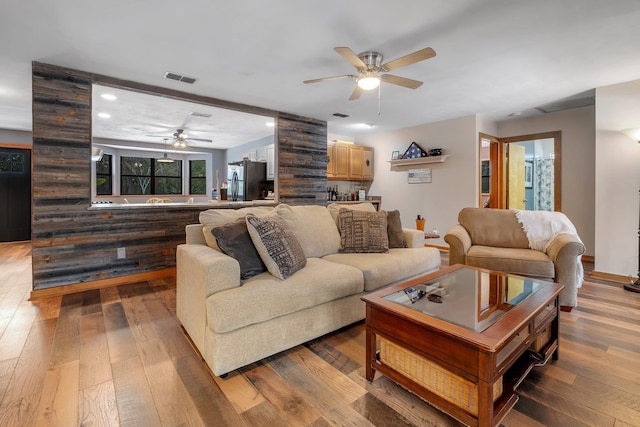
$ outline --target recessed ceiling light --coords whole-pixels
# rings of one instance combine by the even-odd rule
[[[514,112],[507,115],[510,117],[514,117],[521,116],[522,114],[522,112]]]
[[[105,94],[101,94],[101,98],[102,98],[109,101],[114,101],[118,98],[114,95],[109,93],[103,93]]]
[[[97,114],[99,118],[107,119],[111,118],[111,115],[109,113],[103,112],[101,112]]]

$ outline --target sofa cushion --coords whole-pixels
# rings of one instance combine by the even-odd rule
[[[285,279],[306,265],[306,258],[304,252],[297,239],[284,220],[278,217],[259,217],[249,214],[246,218],[247,227],[252,240],[262,260],[265,264],[269,272],[274,276],[281,279]]]
[[[238,218],[236,221],[212,228],[212,234],[216,239],[217,244],[223,253],[237,260],[240,266],[240,278],[244,280],[268,270],[257,251],[249,234],[246,223],[245,218]]]
[[[341,242],[340,252],[347,253],[373,253],[388,252],[389,248],[387,229],[387,225],[386,212],[366,212],[354,210],[341,209],[339,213],[338,220]]]
[[[518,248],[529,249],[529,243],[520,223],[519,224],[513,211],[501,209],[479,208],[465,208],[460,211],[458,221],[468,232],[474,245],[488,246],[506,248]]]
[[[203,234],[207,244],[209,246],[216,250],[220,251],[215,238],[211,233],[211,230],[215,227],[231,222],[239,218],[243,218],[250,213],[260,217],[272,213],[274,209],[272,207],[262,206],[257,207],[249,207],[238,209],[210,209],[203,211],[199,215],[199,221],[203,226]]]
[[[373,253],[369,254],[355,253],[345,253],[328,255],[322,258],[335,263],[352,266],[363,272],[365,291],[372,291],[386,285],[437,269],[440,265],[441,259],[439,249],[420,246],[419,248],[402,248],[390,249],[388,253]]]
[[[376,212],[377,210],[372,203],[364,202],[366,203],[346,204],[331,203],[327,207],[336,225],[338,224],[338,217],[340,209],[346,209],[359,211],[372,212]]]
[[[400,212],[397,210],[392,211],[387,211],[387,231],[389,243],[389,248],[404,248],[408,247],[407,240],[401,224]]]
[[[508,248],[501,248],[478,245],[473,245],[466,254],[466,263],[467,265],[490,269],[515,274],[544,278],[554,278],[555,272],[553,261],[546,255],[542,252],[530,249]]]
[[[318,258],[309,258],[306,267],[284,280],[277,279],[267,273],[255,276],[245,282],[242,286],[213,294],[207,300],[207,317],[208,327],[217,333],[226,333],[249,325],[258,323],[301,310],[362,292],[364,288],[362,271],[347,265],[334,264]]]
[[[326,207],[317,205],[312,205],[292,206],[285,204],[280,204],[275,209],[275,214],[284,219],[302,247],[307,258],[314,257],[321,257],[328,254],[337,253],[340,247],[340,235],[337,226]]]

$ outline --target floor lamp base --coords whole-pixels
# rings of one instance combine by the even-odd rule
[[[624,289],[629,291],[634,292],[640,293],[640,278],[633,283],[629,283],[624,285]]]

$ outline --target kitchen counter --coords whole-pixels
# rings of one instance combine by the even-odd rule
[[[211,201],[205,203],[201,202],[196,202],[192,203],[182,202],[152,203],[95,203],[90,206],[88,210],[101,210],[153,208],[151,209],[178,208],[209,209],[236,209],[244,207],[257,206],[275,206],[279,204],[272,200],[237,201]]]
[[[371,203],[379,212],[381,209],[381,198],[378,196],[377,198],[373,196],[370,197],[372,198],[367,197],[364,201],[327,201],[327,204],[335,203],[338,204],[350,205],[364,203]]]

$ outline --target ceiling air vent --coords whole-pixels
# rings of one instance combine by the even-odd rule
[[[206,118],[211,118],[212,116],[213,115],[208,113],[194,112],[190,112],[190,116]]]
[[[341,118],[345,118],[349,117],[349,115],[341,113],[333,113],[333,116]]]
[[[169,79],[191,84],[195,83],[198,80],[195,78],[181,75],[176,73],[170,72],[165,72],[164,77]]]

